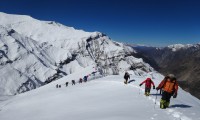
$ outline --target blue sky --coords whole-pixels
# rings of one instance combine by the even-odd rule
[[[200,0],[0,0],[0,11],[13,14],[24,14],[29,15],[35,18],[43,20],[49,20],[56,21],[65,25],[74,27],[77,29],[82,29],[86,31],[98,31],[102,32],[106,34],[114,40],[122,42],[131,43],[143,44],[155,46],[163,46],[171,44],[180,43],[186,44],[187,43],[200,43]]]

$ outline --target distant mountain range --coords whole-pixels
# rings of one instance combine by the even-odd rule
[[[154,47],[138,46],[133,46],[133,47],[136,51],[135,56],[144,59],[144,61],[148,63],[157,70],[165,75],[169,73],[172,73],[176,75],[178,79],[179,83],[179,84],[184,90],[188,91],[193,95],[199,98],[200,100],[200,44],[193,44],[195,45],[189,44],[185,45],[179,44],[174,44],[176,45],[171,45],[167,47],[161,48]]]

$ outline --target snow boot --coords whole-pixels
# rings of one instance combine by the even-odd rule
[[[166,109],[166,100],[162,100],[161,98],[160,105],[161,110],[162,109]]]
[[[143,95],[148,96],[151,94],[149,92],[144,92],[146,93]]]
[[[124,84],[127,84],[127,80],[126,81],[125,79]]]
[[[166,109],[167,108],[168,108],[170,104],[170,102],[165,102]]]

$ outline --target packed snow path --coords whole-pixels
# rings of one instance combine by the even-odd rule
[[[64,84],[66,81],[70,81],[82,75],[77,74],[73,74],[66,77],[42,87],[23,94],[18,95],[6,101],[0,103],[0,120],[64,120],[131,120],[195,120],[200,120],[200,102],[189,94],[185,92],[180,89],[178,98],[171,101],[171,107],[165,110],[159,109],[159,104],[160,96],[158,96],[157,103],[154,110],[155,95],[156,91],[152,89],[152,96],[146,97],[143,95],[144,89],[137,86],[146,78],[144,77],[131,76],[131,80],[136,80],[127,85],[123,84],[123,75],[109,76],[88,82],[86,83],[78,84],[74,86],[65,87],[62,85],[62,88],[55,88],[56,84]],[[154,75],[154,81],[157,86],[160,80],[155,80],[163,77],[155,72]],[[141,94],[138,93],[141,88]]]

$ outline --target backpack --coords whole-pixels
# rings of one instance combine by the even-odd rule
[[[152,80],[146,80],[146,84],[145,82],[146,86],[146,87],[151,88],[151,86]]]
[[[170,80],[166,79],[164,85],[163,86],[163,90],[169,93],[172,93],[172,95],[175,91],[175,86],[177,81],[175,80]]]

